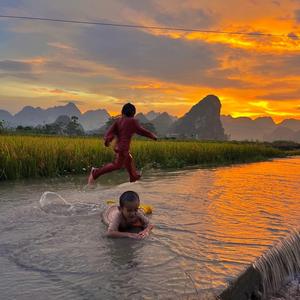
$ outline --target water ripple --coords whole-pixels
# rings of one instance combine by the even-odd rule
[[[274,242],[288,233],[290,229],[298,225],[300,220],[300,158],[296,157],[246,165],[238,165],[212,169],[186,170],[179,172],[161,174],[156,172],[134,185],[103,186],[99,185],[93,190],[84,190],[74,181],[29,182],[20,183],[12,189],[11,184],[1,186],[0,219],[0,262],[2,267],[0,273],[0,293],[6,299],[21,299],[24,294],[25,298],[44,299],[172,299],[187,298],[192,299],[203,293],[220,290],[235,276]],[[154,212],[150,219],[155,225],[153,233],[148,239],[141,241],[122,239],[113,240],[105,237],[106,226],[100,222],[100,214],[109,199],[117,200],[120,194],[129,187],[139,193],[141,201],[154,206]],[[45,200],[38,202],[44,192],[50,190],[54,198],[49,203]]]

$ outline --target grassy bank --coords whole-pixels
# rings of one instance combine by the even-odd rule
[[[76,138],[60,137],[38,136],[0,136],[0,180],[25,178],[61,176],[69,173],[80,174],[86,174],[91,166],[100,166],[112,160],[114,155],[111,148],[105,148],[101,139],[95,138]],[[265,145],[253,143],[215,142],[183,141],[161,141],[155,142],[149,141],[137,140],[133,142],[132,151],[135,161],[138,167],[176,168],[187,166],[200,165],[216,165],[264,160],[269,158],[285,156],[285,152]]]

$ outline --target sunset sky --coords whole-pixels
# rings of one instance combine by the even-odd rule
[[[272,36],[257,36],[177,31],[173,30],[143,29],[16,20],[0,18],[0,108],[15,113],[26,105],[45,107],[74,102],[82,112],[92,109],[104,108],[113,114],[118,112],[122,103],[130,101],[136,104],[138,110],[144,112],[151,110],[164,111],[180,116],[207,94],[216,94],[222,102],[222,114],[255,118],[261,116],[271,116],[276,122],[288,118],[300,118],[300,0],[184,0],[28,0],[0,0],[0,15],[10,15],[150,26],[186,28],[235,32],[252,32],[272,34]]]

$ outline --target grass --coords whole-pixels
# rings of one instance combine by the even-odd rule
[[[16,136],[2,135],[0,138],[0,180],[12,179],[61,176],[71,173],[76,174],[86,174],[91,166],[100,166],[113,160],[114,154],[111,148],[107,148],[103,146],[103,142],[100,138],[80,137],[34,136]],[[286,156],[286,152],[282,150],[258,143],[220,142],[178,141],[172,141],[162,140],[157,142],[142,140],[134,140],[132,146],[132,154],[136,163],[139,168],[144,166],[158,168],[180,168],[188,166],[203,165],[219,165],[258,161],[264,160],[275,157],[281,157]]]

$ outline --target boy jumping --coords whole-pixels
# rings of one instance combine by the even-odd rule
[[[154,140],[157,140],[157,138],[154,134],[142,127],[139,123],[134,117],[136,110],[135,105],[128,103],[123,106],[122,111],[122,116],[116,119],[115,121],[108,130],[104,137],[105,142],[104,143],[107,148],[115,137],[117,138],[116,144],[114,148],[115,154],[115,159],[113,163],[109,163],[100,168],[92,168],[88,180],[89,185],[94,183],[95,179],[104,174],[112,171],[120,169],[124,166],[127,170],[129,174],[130,178],[130,182],[134,182],[140,179],[141,175],[137,173],[130,150],[130,145],[132,137],[135,133],[139,135],[147,137]]]

